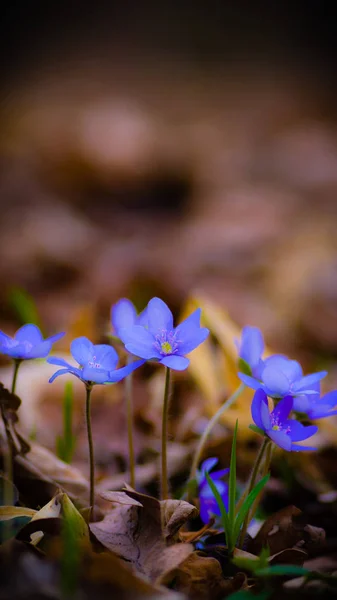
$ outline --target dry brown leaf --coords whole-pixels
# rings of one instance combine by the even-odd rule
[[[51,484],[55,493],[57,488],[61,487],[71,498],[76,498],[76,500],[84,505],[88,504],[89,486],[88,482],[79,470],[57,458],[55,454],[36,442],[31,442],[30,447],[30,451],[24,456],[17,456],[16,461],[20,466],[31,474]]]
[[[170,540],[174,539],[183,525],[190,519],[198,515],[198,509],[186,501],[180,500],[165,500],[160,502],[162,519],[163,532],[165,539]]]
[[[162,587],[156,584],[150,583],[147,579],[132,571],[126,563],[114,554],[110,552],[104,552],[99,554],[91,553],[89,557],[89,563],[86,567],[85,572],[85,579],[89,582],[94,582],[99,585],[106,584],[112,585],[114,589],[109,589],[110,593],[116,592],[116,598],[121,597],[123,592],[128,594],[128,598],[149,597],[157,597],[163,600],[183,600],[181,596],[175,592]]]
[[[102,521],[90,524],[91,531],[104,546],[126,560],[128,560],[139,573],[146,576],[152,581],[157,581],[165,571],[172,569],[181,563],[193,550],[193,545],[181,543],[172,544],[172,538],[179,528],[196,509],[192,506],[189,510],[179,501],[171,501],[177,503],[178,517],[174,518],[173,504],[163,515],[161,503],[157,499],[128,490],[127,492],[105,492],[102,497],[117,504],[105,517]],[[166,529],[166,538],[164,533]]]
[[[254,554],[259,554],[263,547],[268,546],[272,556],[286,550],[295,548],[304,551],[310,552],[313,548],[317,548],[325,538],[325,530],[301,523],[298,519],[302,513],[299,509],[294,506],[289,506],[272,515],[267,519],[259,531],[256,537],[250,542],[248,550]]]
[[[302,566],[307,557],[308,556],[306,552],[297,548],[290,548],[281,551],[269,557],[268,561],[270,565],[278,564],[282,564]]]
[[[219,600],[236,591],[242,588],[245,581],[245,577],[243,573],[239,573],[233,578],[225,580],[224,578],[220,564],[215,558],[201,556],[195,552],[183,561],[179,566],[163,575],[160,581],[164,585],[172,585],[174,581],[174,588],[179,591],[196,600]]]

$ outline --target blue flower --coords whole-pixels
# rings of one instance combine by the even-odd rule
[[[261,358],[264,351],[264,340],[261,332],[257,327],[245,326],[242,331],[241,342],[235,341],[238,349],[239,357],[243,363],[243,365],[252,376],[259,377],[264,364]]]
[[[313,420],[331,416],[337,414],[337,410],[333,410],[333,408],[337,407],[337,390],[328,393],[321,397],[317,394],[307,397],[305,403],[300,402],[304,399],[300,396],[294,400],[294,410],[300,412],[305,412],[309,418]]]
[[[138,316],[135,308],[133,304],[130,300],[124,298],[121,299],[111,307],[111,319],[113,330],[117,337],[121,339],[124,342],[122,335],[121,330],[132,327],[133,325],[137,325],[147,327],[147,308],[145,308]]]
[[[209,472],[218,462],[218,458],[208,458],[201,464],[201,469],[197,474],[198,489],[200,504],[200,517],[204,523],[208,523],[212,515],[220,516],[221,512],[208,481],[207,481],[205,473],[209,473],[210,477],[214,483],[223,501],[227,511],[228,511],[228,484],[221,479],[229,472],[229,468],[216,471],[211,474]]]
[[[174,328],[173,323],[173,317],[171,312],[167,305],[159,298],[154,298],[148,303],[147,310],[147,326],[135,325],[120,329],[120,335],[124,342],[126,348],[129,352],[146,360],[155,359],[166,366],[175,370],[185,370],[189,364],[189,360],[185,356],[202,343],[207,337],[209,333],[208,329],[200,327],[200,320],[201,310],[198,309],[194,312],[178,326]]]
[[[258,377],[252,377],[243,373],[239,373],[239,377],[243,383],[255,390],[259,389],[263,389],[268,396],[278,399],[288,395],[295,397],[300,396],[304,397],[319,394],[319,382],[327,375],[327,371],[323,371],[304,376],[300,364],[296,361],[288,358],[282,355],[274,355],[264,360]]]
[[[17,331],[13,338],[0,331],[0,353],[7,355],[16,360],[34,359],[39,358],[44,358],[50,353],[53,343],[61,338],[66,334],[63,332],[55,335],[48,338],[44,339],[38,327],[33,324],[26,324]]]
[[[313,425],[309,426],[305,426],[296,420],[288,418],[293,408],[293,398],[289,396],[284,397],[270,413],[268,405],[268,400],[264,389],[258,389],[254,396],[251,407],[251,412],[254,423],[259,428],[277,445],[287,451],[292,451],[315,450],[316,448],[305,446],[300,446],[295,442],[300,442],[314,435],[317,431],[318,427]]]
[[[71,344],[71,353],[73,357],[79,365],[79,367],[73,366],[61,358],[51,357],[47,359],[47,363],[63,367],[54,373],[49,382],[51,383],[60,375],[71,373],[86,383],[92,384],[115,383],[120,381],[141,365],[144,364],[144,360],[136,361],[120,369],[116,369],[118,358],[117,352],[110,345],[94,345],[90,340],[85,337],[78,337]]]

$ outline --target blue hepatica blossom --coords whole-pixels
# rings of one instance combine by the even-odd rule
[[[238,349],[239,357],[249,373],[255,377],[259,377],[264,364],[261,358],[265,347],[262,333],[257,327],[245,326],[242,331],[241,341],[235,341]]]
[[[204,523],[208,523],[212,515],[220,516],[221,512],[207,479],[205,473],[207,472],[214,483],[223,501],[227,511],[228,511],[228,483],[221,480],[229,472],[228,468],[209,473],[209,472],[218,462],[218,458],[209,458],[202,463],[201,468],[197,475],[198,488],[200,504],[200,517]]]
[[[147,322],[147,326],[135,325],[120,329],[120,335],[124,342],[126,348],[129,352],[146,360],[155,359],[166,366],[175,370],[185,370],[189,364],[189,359],[184,355],[188,354],[203,342],[209,334],[209,330],[205,328],[200,328],[200,319],[201,311],[199,308],[180,324],[176,327],[173,326],[173,317],[171,312],[167,305],[159,298],[153,298],[148,304],[146,311]]]
[[[300,365],[296,360],[291,360],[285,356],[281,355],[274,355],[264,360],[263,364],[260,368],[260,373],[257,377],[252,377],[243,373],[239,373],[240,380],[253,390],[262,389],[269,396],[276,399],[289,395],[294,398],[301,397],[303,407],[310,404],[308,396],[319,394],[319,382],[327,375],[327,371],[323,371],[304,376]],[[293,407],[297,410],[301,410],[306,413],[305,408]],[[302,404],[297,401],[297,405]]]
[[[48,338],[44,339],[38,327],[33,324],[26,324],[17,331],[13,338],[0,331],[0,353],[7,355],[16,360],[22,360],[44,358],[50,353],[53,343],[57,341],[65,335],[64,331]]]
[[[47,362],[54,365],[63,367],[55,372],[48,382],[52,383],[56,377],[65,374],[72,374],[80,379],[85,383],[93,384],[114,383],[119,382],[133,371],[144,363],[144,360],[138,360],[120,369],[116,369],[118,358],[117,352],[110,345],[94,345],[90,340],[85,337],[78,337],[71,344],[71,353],[73,357],[79,365],[78,367],[70,364],[62,358],[50,357]]]
[[[136,310],[132,302],[126,298],[122,298],[111,307],[111,319],[113,331],[119,339],[120,338],[124,343],[122,330],[127,329],[135,325],[147,327],[147,310],[146,308],[138,315]]]
[[[285,450],[290,451],[317,450],[316,448],[307,446],[301,446],[296,443],[305,440],[313,435],[317,432],[318,427],[313,425],[307,426],[303,425],[295,419],[289,419],[289,415],[293,408],[293,398],[290,396],[285,396],[270,413],[267,396],[263,389],[258,389],[254,396],[251,407],[251,412],[254,423],[259,428],[277,445]]]
[[[328,393],[321,397],[317,394],[310,396],[308,404],[306,403],[304,407],[300,403],[302,399],[301,397],[294,399],[294,410],[305,412],[309,418],[313,420],[331,416],[337,414],[337,409],[333,410],[337,405],[337,390]]]

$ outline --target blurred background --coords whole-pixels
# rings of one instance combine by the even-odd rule
[[[12,290],[26,290],[34,299],[46,333],[64,330],[102,340],[107,333],[110,305],[122,296],[128,296],[141,308],[154,294],[163,297],[178,315],[188,296],[201,294],[226,310],[238,327],[249,324],[261,327],[271,347],[302,360],[307,367],[330,366],[330,386],[337,385],[337,235],[336,22],[333,6],[313,0],[304,3],[256,1],[160,1],[87,3],[61,0],[56,3],[12,1],[5,4],[0,25],[1,66],[0,143],[0,328],[11,334],[20,325]]]

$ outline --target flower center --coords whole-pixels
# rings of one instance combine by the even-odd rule
[[[172,353],[172,349],[173,349],[171,344],[167,341],[166,341],[161,344],[161,350],[164,354],[168,354]]]
[[[101,368],[101,364],[97,362],[96,356],[93,356],[91,361],[88,361],[88,366],[92,368],[100,369]]]
[[[177,340],[175,336],[176,334],[172,331],[161,330],[155,337],[154,347],[160,354],[164,356],[174,354],[178,351],[179,340]]]

